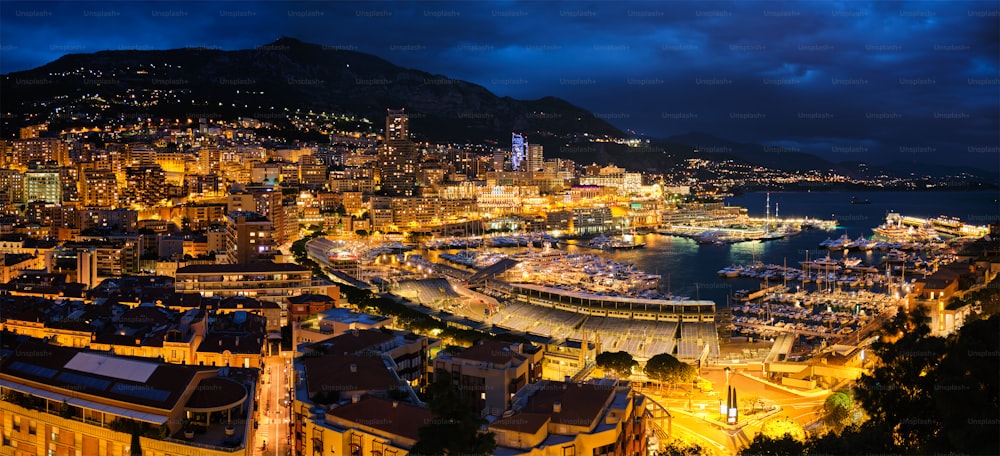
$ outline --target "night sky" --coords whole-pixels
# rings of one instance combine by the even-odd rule
[[[699,130],[737,141],[787,146],[836,161],[855,160],[879,163],[894,160],[969,165],[1000,172],[1000,2],[759,2],[436,2],[131,2],[6,2],[0,3],[0,72],[6,73],[40,66],[65,54],[127,49],[150,50],[197,46],[230,50],[258,47],[285,35],[309,42],[375,54],[396,64],[481,84],[496,94],[528,99],[554,95],[588,109],[622,129],[657,139]]]

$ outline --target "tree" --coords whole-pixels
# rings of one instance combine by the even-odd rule
[[[696,372],[695,368],[687,363],[683,363],[673,356],[666,353],[662,353],[654,356],[648,360],[644,369],[645,374],[650,378],[658,382],[671,384],[672,386],[678,383],[688,382],[694,379]]]
[[[807,454],[816,455],[833,455],[880,454],[895,454],[900,451],[887,440],[881,430],[877,429],[868,423],[859,426],[853,425],[843,429],[839,434],[829,432],[818,438],[810,439],[807,443]]]
[[[597,355],[596,360],[596,365],[600,368],[614,372],[617,377],[624,379],[628,378],[631,374],[633,368],[639,364],[634,360],[632,355],[626,352],[620,351],[616,352],[603,352]]]
[[[741,396],[740,401],[746,410],[745,415],[751,415],[756,412],[756,407],[761,401],[760,396],[751,394],[746,396]]]
[[[997,418],[1000,414],[1000,364],[997,360],[997,355],[1000,351],[1000,316],[995,315],[986,320],[980,320],[966,324],[958,335],[950,339],[945,357],[936,369],[933,399],[933,407],[944,438],[947,442],[949,451],[976,454],[1000,454],[1000,442],[997,438]]]
[[[777,438],[769,437],[761,433],[756,436],[747,447],[741,450],[739,456],[777,456],[800,455],[805,454],[806,445],[787,434]]]
[[[664,445],[663,449],[656,453],[655,456],[698,456],[706,454],[706,450],[698,444],[685,442],[677,439],[672,439]]]
[[[945,355],[946,339],[929,336],[929,329],[923,324],[926,314],[919,311],[899,318],[904,335],[893,343],[881,341],[872,344],[873,355],[879,360],[878,367],[860,377],[855,390],[855,397],[870,417],[871,425],[883,432],[890,444],[903,446],[916,453],[926,453],[940,446],[941,433],[933,405],[935,376],[933,372]]]
[[[773,439],[780,439],[786,436],[801,442],[805,441],[805,432],[801,425],[793,419],[781,417],[766,421],[761,427],[760,434]]]
[[[411,449],[410,454],[419,455],[443,455],[447,454],[480,455],[490,455],[496,447],[494,434],[481,432],[480,428],[487,423],[453,384],[451,374],[442,369],[436,369],[434,382],[427,387],[433,419],[419,430],[419,439]]]
[[[844,392],[837,392],[828,396],[824,404],[824,414],[823,419],[828,428],[837,433],[841,432],[850,422],[853,402],[850,396]]]

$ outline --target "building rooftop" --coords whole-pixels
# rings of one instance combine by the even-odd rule
[[[334,308],[318,313],[323,321],[340,323],[345,324],[352,324],[375,325],[388,320],[388,317],[356,312],[345,308]]]
[[[160,308],[149,306],[138,306],[124,312],[118,319],[118,325],[135,328],[153,326],[157,326],[168,323],[170,319]]]
[[[324,393],[335,393],[339,394],[351,391],[387,391],[399,387],[399,381],[381,358],[367,355],[339,354],[331,354],[327,356],[302,358],[305,371],[307,388],[310,398],[317,394]]]
[[[9,267],[35,258],[35,256],[30,254],[3,254],[3,260],[4,266]]]
[[[534,434],[549,423],[551,415],[542,413],[531,413],[519,412],[508,416],[502,417],[492,423],[489,427],[504,430],[510,430],[523,433]]]
[[[401,436],[413,440],[419,440],[419,429],[427,424],[433,418],[430,409],[417,407],[409,404],[371,396],[365,396],[355,403],[350,403],[333,409],[327,412],[327,423],[331,421],[331,417],[354,423],[361,428],[375,429],[385,434]]]
[[[186,402],[185,407],[191,409],[196,409],[209,410],[213,411],[237,405],[247,398],[248,393],[246,387],[234,381],[220,377],[205,378],[198,384],[191,395]]]
[[[73,396],[88,395],[166,410],[173,409],[197,372],[209,369],[205,367],[159,363],[147,360],[113,356],[100,352],[50,345],[32,340],[21,345],[0,364],[0,378],[7,376],[67,390],[73,392]]]
[[[204,336],[204,338],[198,347],[196,352],[210,353],[222,353],[228,350],[230,353],[247,354],[260,354],[264,343],[264,339],[261,335],[249,333],[242,333],[238,334],[210,332]]]
[[[607,406],[615,394],[616,390],[613,386],[588,383],[572,383],[548,381],[541,383],[519,411],[523,413],[533,413],[549,415],[553,423],[574,426],[589,427],[602,416]]]
[[[518,365],[528,358],[518,352],[518,344],[499,341],[491,341],[483,341],[452,356],[453,359],[461,359],[494,364],[504,364],[509,362],[513,365]]]
[[[319,294],[303,294],[301,295],[295,296],[287,298],[287,301],[292,304],[321,303],[332,303],[336,301],[330,296]]]
[[[395,339],[396,335],[390,332],[383,332],[382,330],[368,329],[361,330],[352,330],[336,336],[309,344],[303,344],[303,349],[323,353],[356,353],[372,349],[377,346],[386,343]]]
[[[169,307],[192,308],[200,308],[204,297],[199,293],[180,293],[174,292],[164,296],[161,300],[162,305]]]

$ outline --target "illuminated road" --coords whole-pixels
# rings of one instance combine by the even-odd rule
[[[805,397],[738,375],[734,371],[730,373],[729,384],[735,387],[739,398],[740,420],[745,425],[737,430],[724,429],[711,420],[720,420],[720,406],[725,400],[726,377],[723,369],[703,370],[702,377],[713,382],[715,391],[708,393],[692,390],[691,385],[677,386],[667,398],[669,388],[664,387],[658,394],[656,387],[643,392],[653,400],[669,408],[672,416],[672,435],[713,450],[718,454],[735,454],[749,443],[759,431],[764,421],[784,417],[793,419],[804,427],[821,417],[823,403],[830,392],[825,392],[815,397]],[[744,415],[747,409],[746,401],[756,397],[764,401],[765,410],[777,405],[781,411],[765,417],[759,412],[748,417]]]
[[[284,456],[290,451],[289,436],[289,408],[283,404],[288,397],[288,371],[285,362],[286,358],[275,356],[265,358],[265,365],[263,375],[264,383],[261,389],[259,406],[256,420],[259,425],[254,440],[251,454],[261,456]]]

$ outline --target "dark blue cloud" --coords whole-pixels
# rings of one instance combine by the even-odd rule
[[[476,82],[499,94],[531,99],[554,94],[589,109],[620,127],[658,138],[698,130],[738,140],[788,145],[836,160],[906,160],[968,164],[998,170],[1000,126],[1000,27],[998,2],[685,2],[266,2],[122,2],[0,2],[0,72],[33,68],[71,52],[93,52],[105,49],[161,49],[190,46],[241,49],[262,45],[282,36],[376,54],[398,65]]]

